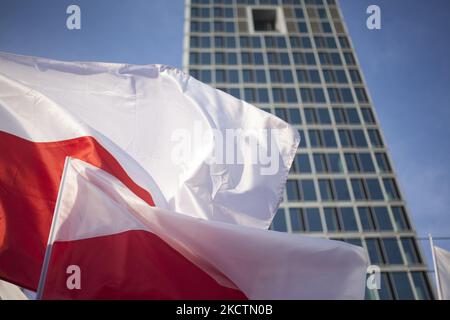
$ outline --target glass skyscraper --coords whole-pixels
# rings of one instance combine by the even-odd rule
[[[323,236],[361,246],[367,251],[371,264],[381,268],[381,290],[366,290],[366,299],[432,299],[433,295],[427,273],[427,267],[416,241],[416,234],[411,222],[376,115],[338,5],[335,0],[186,0],[183,65],[185,71],[200,80],[257,106],[284,119],[298,129],[302,139],[286,185],[284,198],[271,228],[278,231]]]

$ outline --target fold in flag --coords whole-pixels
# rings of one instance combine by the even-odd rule
[[[71,156],[91,164],[111,174],[148,205],[199,218],[264,229],[269,226],[281,199],[286,178],[299,142],[298,133],[283,120],[200,82],[178,70],[160,65],[136,65],[84,62],[65,62],[0,53],[0,278],[32,290],[36,291],[65,158]],[[249,134],[244,139],[231,141],[236,161],[220,157],[223,146],[219,139],[203,138],[225,136],[232,130],[243,130]],[[250,139],[256,140],[263,150],[270,151],[269,161],[255,161]],[[270,139],[259,133],[270,131]]]
[[[439,295],[442,300],[450,300],[450,252],[438,247],[434,246],[433,248],[436,262],[437,282],[438,289],[439,291]]]
[[[363,299],[367,261],[362,248],[340,242],[259,229],[191,217],[149,205],[128,189],[122,182],[106,172],[82,161],[68,158],[64,171],[52,226],[46,258],[38,294],[45,299],[212,299]]]

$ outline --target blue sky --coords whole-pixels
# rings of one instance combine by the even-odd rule
[[[419,235],[423,236],[430,232],[437,236],[450,236],[450,57],[450,18],[450,0],[413,1],[409,0],[341,0],[341,7],[354,44],[398,174],[399,180]],[[69,1],[29,0],[1,0],[0,5],[0,50],[10,52],[68,60],[90,60],[144,64],[149,63],[160,63],[182,67],[183,0],[136,0],[130,1],[106,0],[73,0]],[[78,4],[82,12],[82,30],[68,31],[65,26],[67,5]],[[382,14],[382,29],[373,31],[365,28],[366,8],[371,4],[380,5]],[[450,241],[442,241],[437,244],[450,250]]]

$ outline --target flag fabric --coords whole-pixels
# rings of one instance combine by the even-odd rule
[[[434,251],[436,263],[436,270],[438,277],[438,284],[440,292],[441,299],[446,300],[450,300],[450,252],[438,247],[434,246]]]
[[[96,166],[114,176],[148,205],[194,217],[263,229],[269,226],[281,199],[286,178],[299,142],[298,133],[284,121],[249,104],[204,84],[176,69],[160,65],[135,65],[89,62],[66,62],[0,53],[0,278],[32,290],[36,290],[46,246],[65,157],[71,156]],[[229,130],[245,130],[249,135],[234,143],[236,163],[210,161],[223,149],[216,139],[206,138],[199,143],[204,131],[207,137],[221,132],[225,137]],[[252,145],[247,139],[255,140],[272,155],[268,161],[255,161]],[[270,132],[270,141],[258,133],[265,130]]]
[[[0,300],[28,300],[27,296],[24,293],[19,287],[5,281],[0,280]]]
[[[192,217],[149,205],[131,191],[119,180],[105,171],[80,160],[69,158],[64,173],[48,246],[51,250],[40,289],[43,299],[161,299],[360,299],[364,297],[367,260],[362,248],[341,242],[271,231]]]

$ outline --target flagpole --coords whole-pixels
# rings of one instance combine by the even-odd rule
[[[61,179],[58,193],[55,205],[52,222],[50,230],[47,244],[44,259],[39,281],[36,297],[37,300],[41,300],[45,285],[45,282],[47,274],[49,263],[50,258],[55,235],[54,233],[59,210],[60,200],[64,183],[66,176],[67,168],[71,158],[68,155],[65,160],[64,166]]]
[[[435,272],[435,277],[436,287],[439,301],[440,300],[442,300],[441,288],[440,287],[439,274],[438,272],[436,260],[434,247],[433,240],[431,234],[429,234],[429,240],[431,248],[433,263],[434,268]]]

